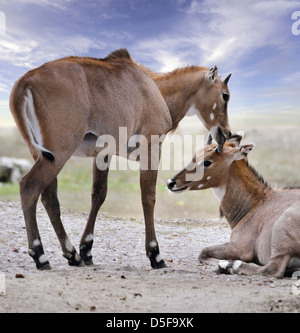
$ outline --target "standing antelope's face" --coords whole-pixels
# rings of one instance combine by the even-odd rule
[[[218,144],[218,151],[222,153],[223,144],[231,135],[228,119],[228,114],[227,110],[230,97],[230,92],[228,88],[228,83],[231,73],[223,82],[218,74],[218,70],[216,66],[210,69],[205,76],[205,84],[201,86],[201,87],[195,95],[194,101],[188,114],[196,114],[203,122],[205,126],[210,132],[213,138]]]
[[[228,178],[231,164],[236,160],[241,160],[245,158],[255,145],[251,144],[240,146],[239,145],[243,135],[235,134],[224,144],[223,151],[221,154],[217,152],[217,145],[209,142],[204,149],[197,151],[190,164],[171,179],[168,180],[167,185],[169,190],[175,193],[179,193],[185,190],[201,190],[209,188],[218,188],[225,184]],[[199,173],[199,168],[203,168],[201,173]],[[199,177],[200,174],[203,177]]]

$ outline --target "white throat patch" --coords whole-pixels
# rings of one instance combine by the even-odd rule
[[[198,111],[195,106],[195,104],[192,104],[188,110],[186,114],[187,117],[192,116],[198,113]]]
[[[212,188],[214,194],[221,203],[225,195],[226,191],[226,185],[220,185],[222,186]]]

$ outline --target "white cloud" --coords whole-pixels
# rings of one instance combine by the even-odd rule
[[[295,8],[297,2],[285,1],[221,0],[208,0],[204,1],[192,0],[189,6],[184,9],[181,7],[180,11],[185,13],[182,18],[175,23],[169,31],[143,41],[136,41],[134,47],[141,55],[141,59],[152,57],[158,65],[155,65],[161,70],[169,70],[176,66],[185,66],[187,63],[209,67],[215,64],[222,64],[221,71],[233,71],[254,51],[267,46],[274,47],[283,52],[287,47],[287,42],[289,35],[284,33],[282,22],[288,12]],[[186,4],[185,0],[177,0],[178,5]]]
[[[177,68],[182,67],[187,65],[186,60],[176,50],[180,42],[180,37],[177,39],[170,38],[169,36],[160,36],[159,38],[151,39],[144,40],[135,42],[132,48],[134,55],[144,64],[151,63],[151,69],[160,72],[169,72]]]
[[[20,6],[33,5],[41,6],[45,6],[54,7],[60,9],[65,9],[68,3],[72,2],[74,0],[17,0],[17,4]],[[2,0],[2,4],[5,5],[9,5],[13,4],[13,1],[9,0]]]
[[[7,109],[9,106],[9,101],[7,100],[0,100],[0,108],[2,109],[3,108]]]
[[[299,84],[300,82],[300,72],[295,72],[290,74],[289,74],[284,77],[283,80],[287,83],[295,83]]]
[[[190,7],[186,12],[191,16],[188,20],[189,31],[195,31],[195,37],[198,41],[199,47],[203,53],[202,61],[206,62],[229,61],[233,63],[241,60],[244,55],[254,50],[267,45],[279,46],[286,41],[288,36],[283,35],[282,20],[287,12],[296,7],[296,2],[282,1],[260,1],[246,0],[242,1],[234,0],[227,1],[221,0],[217,2],[212,0],[207,0],[203,2],[193,0]],[[201,20],[201,15],[205,16],[205,20]]]
[[[9,87],[5,84],[1,82],[0,83],[0,92],[2,92],[9,93],[10,91]],[[0,103],[1,105],[1,100]]]
[[[31,39],[24,39],[20,37],[15,38],[7,34],[1,38],[0,45],[0,60],[3,61],[9,62],[16,66],[25,66],[25,63],[28,62],[33,51],[38,45],[38,43]]]
[[[62,37],[59,43],[64,49],[67,49],[67,52],[74,53],[88,53],[90,49],[98,49],[100,50],[104,48],[106,44],[102,42],[94,40],[91,38],[80,35],[72,35],[74,36],[70,36]]]
[[[90,49],[104,49],[105,44],[81,35],[65,36],[51,36],[46,38],[35,36],[35,39],[28,38],[20,32],[17,37],[8,34],[1,38],[0,45],[0,61],[5,61],[10,63],[15,66],[22,66],[30,68],[40,65],[44,62],[52,60],[61,57],[71,55],[84,54],[88,53]]]
[[[177,68],[185,66],[185,64],[180,57],[173,54],[174,53],[169,52],[166,50],[162,50],[158,52],[157,53],[155,57],[160,63],[160,68],[157,70],[160,72],[169,72]]]

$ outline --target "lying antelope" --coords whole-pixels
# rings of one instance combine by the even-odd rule
[[[38,269],[50,268],[49,262],[44,253],[36,219],[36,207],[39,196],[46,209],[61,245],[63,253],[70,265],[92,264],[91,252],[93,241],[94,226],[97,214],[106,197],[107,191],[107,180],[111,156],[107,156],[108,166],[104,171],[97,168],[96,159],[101,150],[96,143],[99,136],[108,135],[114,137],[118,147],[124,145],[127,157],[132,149],[127,142],[118,142],[119,127],[126,128],[128,139],[137,134],[146,137],[148,148],[151,148],[151,137],[164,135],[175,128],[183,117],[188,113],[197,113],[206,127],[210,129],[221,150],[225,139],[230,136],[227,112],[229,93],[227,85],[230,75],[222,82],[217,73],[217,68],[188,67],[163,75],[159,75],[135,63],[125,49],[120,49],[103,59],[83,57],[69,57],[50,62],[28,72],[15,83],[10,98],[10,108],[16,123],[36,163],[20,182],[21,203],[27,230],[29,254],[34,260]],[[76,251],[65,231],[61,220],[59,202],[57,196],[57,176],[71,155],[94,158],[93,175],[92,202],[89,217],[80,242],[80,256]],[[148,149],[147,167],[140,168],[140,178],[141,196],[145,220],[146,238],[145,242],[146,252],[153,268],[166,267],[160,256],[154,225],[154,210],[156,191],[157,167],[160,160],[151,161],[151,149]],[[159,156],[162,141],[158,144]],[[119,155],[118,149],[114,154]]]
[[[242,136],[235,134],[225,143],[222,155],[215,151],[215,144],[209,143],[204,149],[197,152],[194,158],[197,165],[204,166],[204,174],[201,180],[191,181],[186,181],[186,174],[195,172],[184,169],[168,182],[168,188],[173,192],[181,192],[185,190],[200,190],[212,188],[221,203],[220,208],[221,215],[225,216],[232,230],[230,242],[225,244],[204,248],[199,256],[200,262],[212,264],[218,262],[220,273],[252,275],[256,274],[269,275],[279,278],[283,277],[285,273],[291,273],[296,270],[300,270],[300,189],[285,189],[275,190],[265,183],[263,179],[248,163],[246,157],[253,148],[253,144],[239,146]]]

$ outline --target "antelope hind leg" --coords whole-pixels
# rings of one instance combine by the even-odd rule
[[[74,247],[71,243],[66,233],[61,220],[60,215],[60,207],[59,202],[57,196],[57,178],[55,178],[43,191],[41,195],[41,200],[47,212],[49,217],[57,236],[62,248],[63,256],[67,259],[70,266],[82,266],[82,262],[81,258],[78,254]]]
[[[43,190],[46,186],[43,180],[43,168],[48,166],[46,165],[52,162],[46,161],[47,160],[42,161],[38,159],[33,166],[29,171],[21,180],[19,184],[20,190],[21,204],[23,212],[26,228],[28,243],[28,253],[33,259],[38,269],[42,270],[51,268],[48,260],[44,252],[44,251],[39,232],[36,217],[36,212],[37,202],[40,195]]]
[[[109,165],[111,161],[111,156],[108,156],[108,162],[107,169],[103,170],[98,169],[96,161],[98,161],[94,157],[93,168],[93,184],[91,198],[91,208],[87,223],[84,231],[82,235],[79,248],[80,248],[80,255],[86,265],[93,265],[92,255],[91,252],[93,243],[94,227],[97,215],[101,206],[104,202],[107,194],[107,181],[109,169]]]

